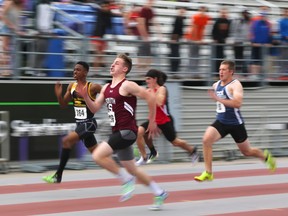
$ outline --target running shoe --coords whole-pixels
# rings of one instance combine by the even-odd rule
[[[154,197],[154,204],[148,209],[155,211],[161,210],[162,208],[162,206],[164,202],[167,198],[168,197],[168,193],[164,191],[161,195],[157,196]]]
[[[194,147],[194,149],[192,153],[190,155],[192,164],[197,163],[199,159],[199,155],[197,149],[197,147]]]
[[[47,176],[43,176],[42,179],[43,180],[48,183],[61,183],[61,177],[59,177],[55,172],[55,174]]]
[[[274,172],[276,169],[276,161],[275,159],[270,152],[266,149],[264,152],[265,157],[266,159],[266,163],[268,167],[270,170],[270,171]]]
[[[147,164],[152,163],[155,159],[159,157],[159,155],[157,151],[156,154],[153,154],[151,153],[148,158],[147,163]]]
[[[132,197],[133,193],[133,192],[135,189],[135,179],[134,177],[132,178],[127,182],[122,185],[122,196],[120,198],[120,202],[123,202],[128,200]]]
[[[135,164],[137,165],[135,166],[139,166],[144,165],[147,163],[148,158],[146,159],[145,159],[141,156],[139,160],[137,160]]]
[[[207,181],[211,181],[215,178],[214,177],[212,173],[207,173],[209,172],[205,171],[199,176],[195,176],[194,179],[195,180],[200,182]]]

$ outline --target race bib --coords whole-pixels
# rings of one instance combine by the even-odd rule
[[[223,106],[225,105],[217,101],[216,104],[217,108],[216,106],[216,112],[219,113],[224,113],[226,110],[225,106]]]
[[[74,107],[75,113],[75,118],[78,119],[87,119],[87,109],[84,107]]]
[[[110,126],[115,126],[116,124],[115,113],[112,111],[108,111],[108,117],[110,121]]]

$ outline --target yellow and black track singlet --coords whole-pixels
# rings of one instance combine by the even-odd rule
[[[74,82],[71,89],[71,92],[70,92],[73,98],[73,103],[75,114],[75,116],[76,122],[86,121],[84,120],[90,119],[94,117],[94,115],[87,106],[85,102],[84,98],[78,95],[76,90],[77,82]],[[87,85],[87,89],[89,97],[94,101],[96,99],[90,93],[90,89],[92,84],[93,83],[89,82],[85,85]]]

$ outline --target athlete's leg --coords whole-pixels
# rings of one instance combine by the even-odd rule
[[[205,166],[205,170],[210,173],[212,173],[212,166],[213,152],[212,145],[221,138],[221,136],[215,127],[209,126],[208,127],[206,130],[202,139],[203,149],[203,154]]]
[[[146,130],[143,126],[139,126],[138,129],[137,138],[136,142],[141,155],[145,161],[146,158],[147,160],[147,154],[145,148],[145,140],[144,138],[145,134],[145,130]]]
[[[131,160],[127,161],[121,161],[121,163],[129,173],[137,178],[139,182],[147,186],[152,190],[156,197],[157,196],[158,196],[164,192],[164,190],[160,187],[159,187],[157,183],[153,181],[151,177],[138,167],[135,165],[135,161],[134,160]]]
[[[190,154],[194,151],[194,147],[193,147],[187,143],[188,142],[184,140],[177,137],[171,142],[174,146],[179,147],[185,150]]]
[[[93,151],[92,156],[94,161],[103,168],[117,175],[119,172],[120,167],[117,164],[112,157],[113,151],[113,150],[109,144],[106,142],[104,141],[99,144],[98,144],[97,148]]]
[[[249,156],[256,157],[262,160],[263,161],[265,161],[266,157],[265,159],[264,152],[258,148],[255,148],[251,147],[250,143],[248,139],[245,140],[245,141],[241,143],[237,143],[239,149],[243,155],[249,157]]]
[[[156,155],[157,153],[157,152],[153,143],[153,139],[148,137],[148,135],[149,134],[145,133],[144,138],[145,142],[148,147],[150,151],[151,156],[152,155]]]
[[[79,141],[79,137],[77,133],[75,132],[70,132],[69,134],[65,136],[62,140],[62,146],[60,158],[60,162],[57,171],[56,170],[57,177],[61,179],[62,177],[63,172],[68,161],[70,157],[71,148]]]
[[[248,139],[245,140],[245,141],[241,143],[237,143],[238,147],[243,155],[245,156],[249,156],[256,157],[265,162],[270,170],[273,171],[275,171],[276,167],[277,167],[275,158],[273,156],[268,150],[265,150],[264,153],[261,149],[257,148],[254,148],[250,146],[250,143]]]
[[[69,134],[65,136],[62,140],[62,147],[60,155],[60,160],[56,173],[52,175],[44,176],[42,179],[48,183],[61,183],[62,179],[63,172],[70,157],[70,153],[72,146],[73,146],[79,141],[79,137],[77,133],[75,132],[70,132]]]

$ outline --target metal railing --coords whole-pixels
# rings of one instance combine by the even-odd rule
[[[0,65],[0,71],[7,70],[7,66],[13,72],[13,76],[7,78],[12,79],[33,79],[38,78],[31,73],[26,73],[30,71],[42,72],[42,79],[52,79],[55,77],[71,77],[70,73],[76,61],[83,60],[89,62],[91,66],[91,77],[100,78],[107,75],[111,64],[116,54],[121,52],[128,53],[134,62],[133,70],[129,75],[132,79],[142,78],[148,69],[152,67],[165,71],[171,79],[188,80],[202,80],[206,84],[210,85],[218,76],[217,66],[217,61],[222,61],[223,59],[231,59],[236,61],[246,71],[237,69],[236,76],[243,81],[253,81],[261,82],[261,85],[265,85],[269,82],[273,81],[282,82],[288,75],[288,59],[284,55],[287,49],[287,45],[269,46],[260,46],[262,57],[256,64],[262,66],[259,70],[259,79],[251,79],[250,73],[251,68],[256,60],[251,59],[251,45],[236,45],[244,47],[245,51],[243,59],[234,59],[234,52],[235,44],[222,44],[208,43],[199,45],[199,54],[196,56],[190,56],[191,49],[195,49],[195,44],[188,42],[183,42],[177,43],[180,47],[180,55],[175,57],[171,56],[170,52],[171,42],[152,40],[149,42],[152,50],[152,56],[142,56],[138,54],[138,49],[143,42],[139,39],[127,36],[115,35],[101,39],[87,37],[67,29],[63,28],[62,24],[58,23],[63,30],[63,34],[71,35],[72,32],[74,36],[52,35],[27,35],[23,36],[15,35],[11,35],[11,50],[9,53],[1,51],[1,55],[9,55],[10,59],[9,65]],[[107,42],[107,48],[102,56],[105,60],[106,67],[102,68],[94,68],[93,64],[99,56],[95,50],[92,42],[97,40]],[[39,40],[45,40],[51,48],[47,48],[47,52],[38,51],[36,46]],[[35,67],[35,63],[40,55],[45,55],[45,64],[40,67]],[[176,60],[180,61],[178,71],[171,71],[171,60]],[[224,50],[224,56],[220,57],[216,55],[216,47],[222,46]],[[149,58],[150,62],[142,65]],[[54,60],[49,61],[52,56]],[[274,49],[274,53],[270,52]]]

